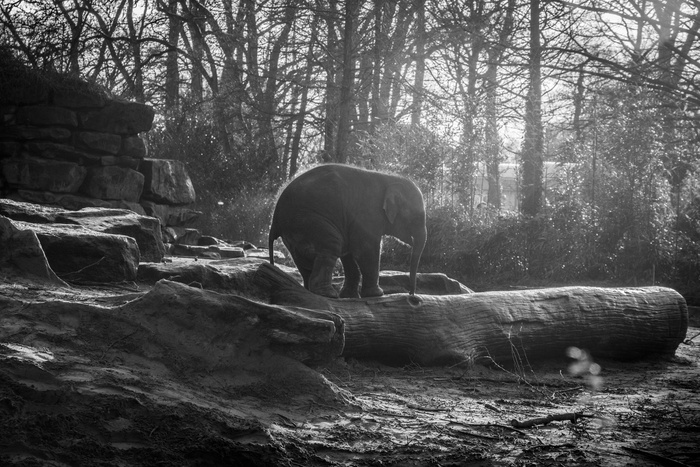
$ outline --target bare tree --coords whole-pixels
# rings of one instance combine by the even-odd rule
[[[540,0],[530,0],[530,9],[529,80],[528,95],[526,100],[525,123],[525,133],[522,151],[523,179],[523,196],[521,210],[526,215],[534,217],[540,212],[543,193],[542,177],[543,173],[543,152],[542,101],[541,62],[542,53],[540,39]]]

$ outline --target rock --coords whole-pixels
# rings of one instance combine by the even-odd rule
[[[128,236],[135,239],[139,247],[141,260],[154,262],[162,260],[166,251],[162,241],[160,222],[156,218],[139,215],[130,210],[116,209],[85,208],[78,211],[65,211],[56,216],[56,222],[77,224],[98,232]]]
[[[230,241],[230,246],[233,246],[242,248],[245,250],[253,250],[257,249],[257,246],[248,241],[242,240],[236,240],[231,242]]]
[[[70,162],[28,157],[20,159],[4,159],[0,162],[5,178],[10,185],[34,190],[49,191],[60,193],[75,193],[82,184],[87,172],[86,168]]]
[[[132,211],[142,216],[147,216],[144,209],[139,203],[122,200],[111,200],[110,203],[112,208],[119,209],[127,209]],[[161,226],[161,233],[162,231],[162,224]]]
[[[203,289],[239,294],[251,297],[256,296],[267,298],[268,292],[263,290],[258,290],[254,284],[253,277],[262,261],[257,259],[238,258],[213,261],[196,261],[190,258],[174,257],[170,263],[143,263],[138,266],[138,281],[154,284],[160,280],[165,279],[186,284],[197,283]]]
[[[76,194],[66,194],[54,193],[46,191],[18,190],[16,194],[12,198],[21,198],[17,200],[40,204],[56,205],[69,210],[76,210],[88,207],[119,208],[124,208],[129,209],[136,203],[129,203],[119,200],[108,201],[84,196]],[[144,209],[140,209],[137,213],[145,215]]]
[[[16,221],[21,221],[31,223],[52,223],[56,222],[56,217],[65,211],[60,208],[31,203],[23,202],[4,198],[0,198],[0,215]]]
[[[57,159],[76,163],[80,165],[102,165],[102,157],[99,155],[80,150],[71,145],[42,141],[31,141],[24,145],[25,152],[33,156],[51,159]]]
[[[54,223],[79,225],[101,233],[124,235],[135,239],[139,247],[141,259],[147,261],[159,261],[163,258],[165,251],[158,219],[137,214],[131,210],[107,208],[87,208],[76,211],[69,211],[60,208],[15,201],[7,199],[0,199],[0,214],[14,220],[42,224],[50,224]]]
[[[148,200],[158,203],[178,205],[193,203],[196,199],[194,188],[183,163],[179,161],[159,159],[144,159],[140,167],[140,171],[144,174],[145,178],[143,197]],[[170,225],[165,222],[164,225]]]
[[[12,221],[6,217],[0,215],[0,269],[5,270],[9,267],[17,269],[22,275],[27,274],[37,279],[61,286],[68,286],[65,282],[60,279],[51,268],[35,233],[30,230],[21,230],[14,226]]]
[[[85,131],[76,133],[77,139],[81,144],[90,149],[111,154],[116,154],[120,151],[122,144],[122,138],[118,135],[96,132],[88,132]]]
[[[331,313],[300,309],[285,309],[252,301],[235,295],[218,294],[168,281],[160,281],[149,293],[125,306],[124,313],[137,318],[141,326],[157,336],[161,342],[169,338],[171,347],[195,356],[205,371],[214,371],[226,368],[234,368],[253,355],[259,355],[272,351],[277,358],[289,356],[296,360],[309,364],[329,362],[341,354],[343,347],[343,320]],[[176,332],[158,333],[163,325],[176,328]]]
[[[138,170],[141,160],[135,158],[127,156],[117,156],[116,161],[116,165],[121,166],[119,167],[129,168],[134,170]]]
[[[133,202],[137,202],[140,198],[143,189],[144,177],[141,173],[133,170],[116,166],[106,166],[104,167],[94,167],[90,168],[85,181],[81,189],[86,195],[96,198],[110,200],[123,200]]]
[[[122,137],[122,144],[120,152],[119,150],[119,155],[131,158],[142,159],[146,157],[148,153],[146,145],[142,138],[136,135],[131,135]]]
[[[197,245],[198,240],[201,235],[197,229],[180,227],[167,227],[163,229],[164,236],[168,238],[163,240],[169,243],[189,245]]]
[[[18,109],[16,118],[19,124],[44,125],[49,125],[64,126],[73,128],[78,126],[78,120],[77,115],[74,111],[60,107],[39,105],[35,106],[24,106]]]
[[[196,245],[200,246],[223,245],[223,242],[216,238],[215,237],[203,235],[198,240]]]
[[[136,241],[128,236],[100,233],[78,225],[56,224],[37,224],[13,221],[14,226],[21,230],[30,230],[35,232],[51,267],[60,278],[69,282],[119,282],[135,280],[140,256]]]
[[[55,127],[37,127],[17,125],[0,126],[0,138],[16,139],[21,140],[47,140],[57,142],[65,142],[69,140],[72,134],[71,131],[65,128]]]
[[[137,102],[119,101],[114,100],[109,102],[106,106],[99,110],[86,113],[81,115],[82,124],[84,128],[100,132],[111,133],[122,135],[131,135],[148,131],[151,129],[155,113],[152,107]]]
[[[0,159],[5,158],[14,158],[20,155],[20,151],[22,147],[21,143],[10,141],[0,141]]]
[[[255,248],[253,249],[244,249],[246,257],[255,258],[260,258],[265,260],[269,260],[269,249],[264,249]],[[275,250],[273,253],[276,261],[280,261],[286,259],[283,253]]]
[[[235,247],[207,246],[196,246],[192,245],[174,244],[172,251],[172,255],[185,256],[189,256],[205,258],[209,258],[216,257],[211,254],[214,253],[220,258],[241,258],[246,256],[246,255],[243,249]]]
[[[159,218],[163,226],[184,227],[193,223],[202,213],[191,209],[185,206],[171,206],[163,204],[158,204],[151,201],[142,200],[141,203],[147,215]]]

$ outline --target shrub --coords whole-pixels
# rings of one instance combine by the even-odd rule
[[[200,229],[222,239],[234,240],[246,240],[261,247],[266,248],[270,222],[276,196],[266,190],[256,190],[252,188],[246,188],[235,194],[211,203],[210,209],[206,210],[201,223]]]

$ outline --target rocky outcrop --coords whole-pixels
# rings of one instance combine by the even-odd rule
[[[0,253],[0,266],[5,274],[9,270],[21,276],[26,276],[41,282],[47,281],[56,285],[68,286],[55,273],[50,266],[36,234],[31,230],[22,230],[16,227],[10,219],[0,216]]]
[[[10,57],[3,56],[0,65],[0,144],[0,196],[36,203],[54,205],[73,210],[89,207],[127,209],[159,219],[163,227],[187,227],[200,215],[191,208],[196,199],[195,190],[182,162],[172,160],[149,158],[145,135],[151,129],[155,113],[151,106],[109,96],[97,87],[70,77],[43,74],[26,69]]]
[[[122,235],[133,238],[137,243],[141,261],[161,261],[165,253],[165,249],[162,239],[159,220],[151,217],[140,215],[130,210],[122,209],[86,208],[76,211],[72,211],[54,207],[44,206],[5,199],[0,199],[0,214],[16,221],[21,221],[31,224],[55,224],[78,225],[99,233]]]
[[[12,240],[13,244],[3,244],[3,250],[10,252],[7,258],[0,258],[0,262],[29,271],[36,275],[51,279],[54,273],[64,281],[76,283],[120,282],[135,280],[140,257],[139,249],[134,239],[127,236],[101,233],[78,225],[62,224],[39,224],[16,221],[0,216],[4,232],[0,237]],[[38,239],[51,271],[45,273],[40,265],[23,262],[22,250],[18,248],[18,237],[35,235]],[[41,257],[36,255],[36,251],[32,250],[34,257]]]

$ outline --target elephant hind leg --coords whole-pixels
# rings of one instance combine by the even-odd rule
[[[331,298],[338,298],[338,293],[333,287],[331,282],[333,270],[337,261],[337,257],[327,254],[317,254],[317,255],[314,261],[313,268],[310,276],[308,289],[312,292],[319,295]]]
[[[355,259],[352,254],[347,254],[341,257],[341,261],[343,265],[345,278],[340,294],[340,298],[360,298],[358,291],[360,280],[360,269]]]

